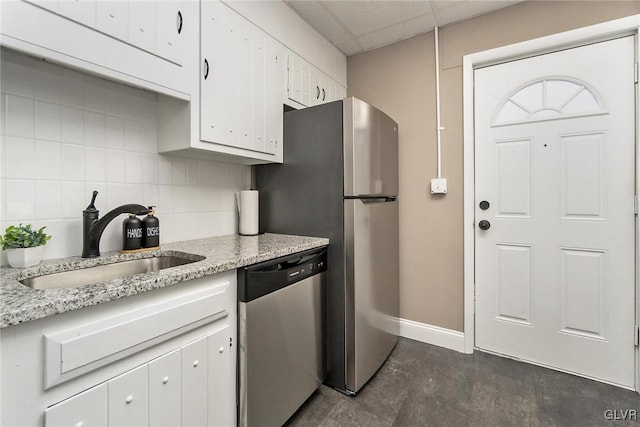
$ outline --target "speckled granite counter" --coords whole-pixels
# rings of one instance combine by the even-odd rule
[[[273,234],[264,234],[257,236],[245,236],[231,235],[165,244],[157,251],[126,255],[115,252],[107,253],[98,258],[86,259],[75,257],[44,261],[37,266],[23,269],[0,268],[0,328],[6,327],[85,307],[94,305],[145,292],[189,280],[276,258],[294,253],[328,245],[328,239],[320,238]],[[160,255],[178,255],[200,261],[176,267],[95,284],[66,289],[34,290],[17,282],[26,278],[116,262],[151,257]]]

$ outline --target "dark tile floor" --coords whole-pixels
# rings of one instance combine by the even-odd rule
[[[476,351],[471,356],[407,339],[401,339],[382,368],[355,397],[346,396],[325,386],[316,391],[287,423],[287,427],[406,426],[500,427],[505,426],[529,427],[538,426],[640,426],[640,397],[631,391],[524,363]],[[621,419],[627,414],[633,415],[634,409],[637,414],[636,420]]]

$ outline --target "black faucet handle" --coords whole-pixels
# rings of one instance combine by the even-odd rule
[[[94,190],[93,193],[92,198],[90,203],[84,211],[85,212],[96,212],[98,211],[95,206],[95,201],[97,197],[98,193],[98,191]]]

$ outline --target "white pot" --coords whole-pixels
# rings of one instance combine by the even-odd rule
[[[25,248],[21,248],[7,249],[7,256],[8,262],[12,267],[19,268],[23,268],[33,266],[39,264],[42,259],[44,246],[36,246],[38,247]]]

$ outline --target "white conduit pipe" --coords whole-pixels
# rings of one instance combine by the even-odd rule
[[[438,30],[438,26],[434,27],[435,37],[435,57],[436,79],[436,109],[437,131],[437,178],[440,179],[441,177],[441,132],[445,129],[441,126],[440,87],[439,58],[439,47]]]

